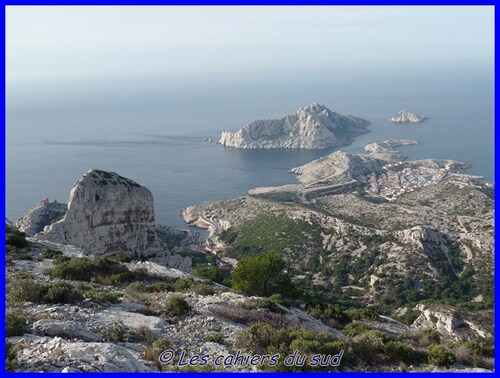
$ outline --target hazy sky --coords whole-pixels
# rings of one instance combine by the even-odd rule
[[[7,80],[50,77],[115,75],[173,74],[273,71],[303,69],[352,67],[365,70],[375,66],[417,63],[431,65],[454,61],[462,64],[494,61],[494,7],[337,7],[146,7],[8,6],[6,15]]]

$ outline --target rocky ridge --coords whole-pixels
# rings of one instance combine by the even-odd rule
[[[323,105],[316,103],[300,109],[294,115],[287,115],[280,119],[270,120],[259,120],[251,122],[235,133],[227,131],[222,132],[219,143],[228,147],[252,149],[296,148],[311,149],[319,149],[350,144],[356,136],[368,132],[366,126],[370,123],[363,119],[349,115],[340,114],[332,111]]]
[[[55,200],[51,201],[44,197],[36,206],[31,209],[18,220],[15,222],[15,226],[19,228],[20,231],[25,232],[28,236],[32,236],[42,231],[45,226],[61,219],[65,214],[67,210],[67,204],[60,203]]]

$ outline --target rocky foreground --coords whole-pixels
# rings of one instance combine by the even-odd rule
[[[306,149],[319,149],[350,144],[356,136],[368,132],[369,121],[349,115],[340,114],[332,111],[323,105],[316,103],[300,109],[294,115],[287,115],[282,118],[273,120],[259,120],[251,122],[236,132],[223,131],[219,143],[228,147],[251,149],[301,148]]]

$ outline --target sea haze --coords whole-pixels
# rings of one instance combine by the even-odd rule
[[[223,147],[215,143],[223,130],[236,130],[254,119],[281,117],[313,102],[322,103],[333,110],[358,116],[371,121],[370,132],[357,138],[353,144],[338,149],[350,152],[361,152],[364,144],[389,138],[418,139],[421,145],[400,148],[412,159],[433,158],[450,158],[472,164],[468,173],[484,176],[487,181],[493,181],[494,141],[493,71],[490,66],[472,65],[465,67],[431,69],[418,67],[357,73],[345,72],[319,76],[313,72],[283,72],[279,74],[254,73],[247,75],[156,76],[23,79],[9,80],[7,84],[7,125],[6,216],[13,221],[44,197],[66,202],[73,183],[88,169],[95,168],[113,171],[134,180],[150,189],[154,195],[157,222],[185,228],[179,216],[180,208],[199,202],[226,199],[244,194],[249,188],[292,183],[296,180],[287,170],[329,153],[334,150],[240,150]],[[395,125],[387,119],[402,108],[431,117],[422,124]],[[212,138],[214,143],[205,142],[203,138]]]

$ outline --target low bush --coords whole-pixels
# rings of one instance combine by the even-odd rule
[[[54,259],[54,258],[63,256],[63,254],[61,251],[49,249],[47,249],[42,253],[42,257],[46,259]]]
[[[25,279],[18,279],[8,283],[8,295],[9,301],[16,302],[41,302],[46,290],[45,286],[38,283],[30,278]]]
[[[359,322],[354,322],[349,324],[341,330],[347,336],[351,337],[351,338],[366,332],[370,329],[368,327],[365,323]]]
[[[154,362],[159,370],[160,371],[164,370],[164,365],[159,362],[159,357],[162,352],[166,350],[173,349],[173,345],[169,339],[165,338],[158,338],[147,345],[144,351],[144,357],[146,360]]]
[[[104,303],[119,303],[121,296],[119,293],[113,292],[107,289],[103,288],[92,288],[84,291],[84,297],[90,299],[95,302]]]
[[[106,285],[112,285],[134,280],[134,275],[124,266],[107,258],[99,257],[92,258],[82,257],[73,257],[68,260],[54,261],[56,264],[48,273],[51,277],[72,280],[94,282]]]
[[[214,333],[206,336],[205,335],[204,341],[208,342],[212,342],[220,344],[223,344],[224,335],[220,333]]]
[[[242,350],[253,354],[268,355],[280,354],[279,363],[275,366],[270,366],[264,365],[263,368],[267,370],[278,371],[304,371],[321,370],[321,368],[313,367],[307,362],[302,366],[285,366],[283,358],[295,352],[308,358],[314,354],[335,355],[345,348],[344,343],[329,333],[325,332],[315,332],[288,327],[277,327],[267,323],[257,323],[243,330],[239,331],[236,335],[235,347]],[[331,371],[334,367],[328,367],[325,369]]]
[[[7,372],[14,372],[16,368],[17,365],[16,354],[15,350],[17,346],[8,340],[6,342],[6,364],[5,368]]]
[[[205,279],[227,286],[231,286],[231,274],[229,270],[210,265],[199,264],[195,266],[193,271],[193,275]]]
[[[454,354],[450,351],[444,347],[440,345],[431,345],[428,350],[428,363],[432,365],[448,367],[455,363],[456,359]]]
[[[191,279],[183,278],[178,278],[175,284],[175,292],[194,292],[200,295],[211,295],[215,294],[215,290],[211,287],[201,282],[195,281]]]
[[[171,314],[177,316],[182,316],[188,313],[191,309],[191,307],[185,299],[179,296],[170,297],[165,306],[165,309]]]
[[[395,341],[389,341],[384,347],[384,352],[387,357],[392,361],[401,361],[407,364],[411,364],[422,361],[422,354],[417,351],[410,345],[401,342]]]
[[[383,335],[379,332],[372,330],[363,333],[355,336],[352,340],[352,348],[355,355],[356,355],[364,361],[368,363],[375,364],[383,360],[384,344],[384,339]]]
[[[132,259],[131,257],[120,252],[121,253],[117,253],[107,256],[106,257],[106,258],[112,261],[118,262],[121,263],[129,263],[133,260]]]
[[[112,342],[122,342],[129,341],[129,335],[130,337],[129,329],[120,321],[119,321],[112,324],[101,332],[104,340]]]
[[[330,304],[325,304],[317,302],[313,302],[307,304],[305,308],[308,313],[312,316],[320,320],[324,323],[335,328],[341,328],[352,321],[351,317],[344,311],[340,307]]]
[[[351,308],[353,309],[346,310],[345,313],[353,320],[360,320],[367,319],[374,320],[378,318],[378,316],[374,309],[368,308]]]
[[[29,245],[29,243],[26,238],[26,234],[25,233],[20,231],[16,228],[12,226],[8,225],[6,227],[6,245],[9,246],[17,248],[23,248]]]
[[[419,345],[423,347],[426,347],[435,344],[439,344],[441,340],[441,338],[440,334],[436,330],[430,329],[426,329],[419,333],[417,337]]]
[[[7,310],[6,319],[6,337],[19,336],[23,336],[27,328],[27,319],[23,312],[19,310],[15,309]]]
[[[46,291],[42,299],[44,302],[51,303],[74,303],[83,299],[82,293],[71,285],[66,283],[56,283],[47,285],[45,289]]]

